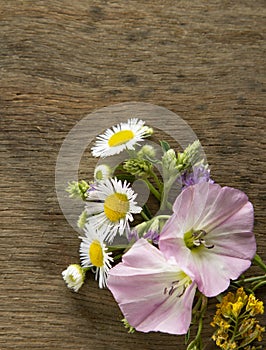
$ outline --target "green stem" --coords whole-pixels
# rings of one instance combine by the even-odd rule
[[[197,314],[198,311],[200,306],[201,306],[202,302],[202,295],[200,295],[197,301],[197,302],[193,308],[192,312],[194,313],[192,314]]]
[[[198,323],[198,328],[197,333],[195,339],[191,342],[187,348],[187,350],[190,350],[195,349],[196,346],[198,350],[200,350],[202,349],[202,345],[201,334],[203,326],[203,320],[207,307],[208,302],[208,298],[203,295],[201,295],[201,304],[200,317]]]
[[[130,157],[131,158],[137,158],[137,153],[134,149],[132,150],[131,150],[127,148],[126,150],[128,154]]]
[[[172,205],[169,203],[168,198],[169,192],[171,189],[173,184],[176,179],[176,177],[173,177],[167,181],[164,182],[164,187],[163,187],[161,203],[160,209],[163,210],[168,208],[168,209],[172,210]]]
[[[264,281],[262,281],[256,284],[252,289],[253,292],[257,289],[265,285],[266,285],[266,280]]]
[[[119,170],[124,171],[124,170],[123,166],[119,164],[115,169],[115,170]]]
[[[237,284],[244,283],[249,283],[258,281],[263,280],[266,278],[266,275],[262,275],[254,277],[253,277],[242,279],[240,279],[232,282]]]
[[[164,185],[164,188],[162,192],[162,197],[160,209],[163,210],[167,208],[167,204],[168,200],[167,202],[168,195],[168,191],[166,191],[166,187]]]
[[[265,273],[266,271],[266,266],[263,262],[261,258],[257,253],[253,259],[253,263],[260,267]]]
[[[152,215],[147,205],[145,204],[144,203],[143,209],[145,212],[145,213],[149,218],[150,220],[152,217]]]
[[[168,219],[172,216],[168,215],[159,215],[155,217],[154,216],[154,220],[156,218],[160,220],[161,219],[169,220]]]
[[[113,257],[114,261],[120,259],[123,255],[124,254],[119,254]]]
[[[85,267],[83,268],[82,268],[85,273],[91,269],[91,267]]]
[[[234,342],[235,336],[236,338],[236,334],[238,327],[238,320],[237,318],[235,322],[233,334],[231,338],[231,342]]]
[[[161,200],[161,196],[159,192],[156,189],[150,182],[148,179],[143,179],[144,181],[147,185],[152,193],[159,201]]]
[[[127,246],[129,245],[118,245],[114,246],[110,246],[108,247],[108,251],[110,252],[118,250],[123,250],[129,247]]]
[[[145,221],[149,221],[150,220],[148,216],[145,214],[143,210],[140,212],[140,213],[143,218]]]
[[[191,350],[196,348],[194,347],[197,346],[197,349],[201,350],[201,345],[199,348],[198,345],[201,344],[201,335],[203,323],[203,319],[202,316],[199,320],[198,327],[198,329],[195,339],[188,345],[187,350]]]
[[[163,185],[154,171],[150,170],[150,173],[153,177],[157,186],[158,186],[160,192],[162,192],[163,186]]]
[[[237,290],[241,285],[240,283],[234,283],[234,280],[231,285],[231,287]],[[252,289],[249,288],[245,286],[245,291],[251,294],[253,293]]]

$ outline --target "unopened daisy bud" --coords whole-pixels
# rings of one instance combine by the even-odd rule
[[[130,159],[125,161],[123,165],[124,170],[131,174],[135,176],[140,176],[140,177],[149,175],[151,170],[152,170],[152,164],[146,160],[140,159],[134,158],[136,159]]]
[[[80,215],[78,220],[77,225],[80,229],[83,229],[86,223],[88,216],[86,210],[84,210]]]
[[[174,171],[176,167],[176,164],[177,160],[175,151],[173,149],[169,149],[167,152],[166,151],[162,157],[162,162],[163,168],[169,172],[170,173]]]
[[[94,177],[95,181],[104,181],[111,177],[112,175],[112,168],[105,164],[101,164],[97,166],[96,167],[94,171]]]
[[[142,128],[145,128],[145,132],[144,137],[148,137],[152,135],[154,132],[153,128],[145,126]]]
[[[78,292],[78,291],[83,284],[85,279],[85,272],[83,268],[80,265],[76,264],[71,264],[67,269],[62,272],[62,276],[68,287],[76,292]]]
[[[138,151],[137,155],[139,159],[140,158],[145,159],[146,157],[151,158],[155,158],[156,154],[155,148],[150,145],[145,145]]]
[[[83,200],[85,200],[87,196],[87,192],[90,187],[90,186],[86,181],[82,180],[78,182],[74,181],[70,182],[66,190],[69,194],[69,197],[72,198],[80,198]]]

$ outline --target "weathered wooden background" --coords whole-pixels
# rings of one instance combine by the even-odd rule
[[[265,137],[263,132],[265,99],[265,0],[221,1],[179,1],[169,0],[163,1],[45,0],[0,0],[0,44],[1,162],[2,177],[1,184],[0,299],[0,349],[150,349],[185,349],[183,338],[164,334],[127,334],[120,322],[121,314],[109,291],[99,291],[92,275],[78,294],[69,292],[61,278],[61,272],[68,264],[79,261],[77,233],[68,225],[59,207],[54,187],[54,174],[57,155],[61,144],[72,127],[87,114],[102,107],[125,101],[140,101],[161,105],[179,114],[193,129],[201,140],[212,168],[213,177],[217,182],[242,189],[248,194],[255,207],[255,231],[258,242],[258,252],[265,256],[265,217],[263,209],[265,194]],[[212,331],[208,325],[211,319],[209,311],[204,332],[207,349],[215,349],[209,337]]]

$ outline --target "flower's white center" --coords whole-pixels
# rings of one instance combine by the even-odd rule
[[[107,218],[112,222],[116,222],[126,217],[126,215],[129,210],[129,202],[128,198],[126,194],[117,193],[113,193],[106,198],[104,204],[104,211]]]
[[[173,296],[179,297],[183,296],[187,288],[192,282],[191,278],[186,274],[182,271],[180,271],[177,275],[177,277],[178,279],[171,282],[170,285],[164,288],[164,292],[165,296],[167,294],[170,296],[175,295]]]
[[[103,252],[101,244],[98,240],[94,240],[90,245],[89,252],[90,259],[92,264],[97,267],[101,267],[104,265],[104,261]]]
[[[126,143],[132,139],[134,138],[134,133],[130,130],[122,130],[112,135],[108,141],[108,145],[111,147],[113,147],[121,145]]]
[[[204,246],[205,247],[208,249],[211,249],[215,246],[213,245],[208,245],[205,240],[204,238],[207,234],[206,231],[202,230],[196,230],[196,231],[192,229],[184,234],[184,240],[186,245],[190,250]]]

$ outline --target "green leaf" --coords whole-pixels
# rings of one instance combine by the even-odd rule
[[[190,328],[189,328],[187,333],[185,335],[185,344],[187,345],[190,339]]]
[[[164,153],[168,151],[171,147],[170,146],[167,141],[162,140],[161,142],[160,140],[160,143]]]
[[[123,174],[119,173],[121,174],[116,174],[116,178],[119,180],[123,180],[122,181],[126,180],[131,183],[133,183],[135,180],[136,179],[135,176],[134,176],[130,174]]]

